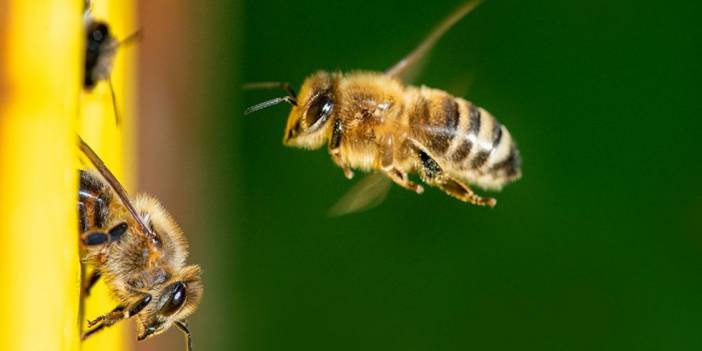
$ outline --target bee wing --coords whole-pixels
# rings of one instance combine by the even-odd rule
[[[397,77],[406,81],[421,70],[422,62],[426,55],[444,34],[460,20],[478,6],[484,0],[469,0],[460,6],[434,28],[424,40],[411,52],[394,65],[385,71],[386,75]]]
[[[123,204],[131,214],[137,223],[141,228],[144,235],[153,241],[157,241],[158,237],[151,230],[143,221],[129,199],[128,195],[126,191],[100,158],[84,140],[78,135],[80,149],[96,168],[98,172],[102,175],[117,195]]]
[[[471,89],[475,80],[475,74],[468,72],[463,74],[459,74],[453,79],[451,83],[447,84],[445,91],[449,93],[454,96],[468,96]]]
[[[373,173],[360,180],[332,206],[328,212],[328,216],[339,216],[362,211],[368,210],[378,205],[383,202],[387,195],[391,186],[391,180],[380,173]]]

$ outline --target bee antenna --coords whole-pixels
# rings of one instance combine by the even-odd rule
[[[285,97],[280,97],[263,102],[255,105],[248,108],[244,111],[244,116],[260,110],[285,102],[290,104],[294,106],[298,106],[297,105],[296,99],[290,96],[283,96]]]
[[[108,78],[108,82],[111,95],[112,102],[115,121],[116,126],[120,126],[121,119],[119,114],[117,105],[117,101],[113,84],[111,78]]]
[[[192,337],[186,323],[181,321],[176,321],[175,323],[178,328],[184,333],[187,339],[187,351],[192,351]]]
[[[143,30],[139,29],[126,37],[119,41],[117,45],[119,46],[123,46],[129,44],[140,41],[143,37]]]
[[[289,83],[285,82],[252,82],[250,83],[246,83],[241,87],[245,90],[249,90],[272,89],[282,89],[286,91],[291,98],[296,99],[297,97],[296,93],[292,88]]]

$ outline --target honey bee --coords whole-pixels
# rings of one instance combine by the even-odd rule
[[[110,78],[117,49],[121,46],[139,39],[141,35],[141,31],[137,31],[119,42],[111,33],[109,25],[103,21],[99,21],[92,17],[91,12],[91,1],[85,0],[84,23],[86,31],[86,39],[84,63],[84,70],[83,89],[88,92],[93,90],[99,81],[108,81],[114,112],[116,124],[120,124],[120,117],[117,108],[115,92]]]
[[[289,94],[248,108],[245,115],[283,102],[292,105],[283,140],[284,145],[308,149],[317,149],[326,144],[332,159],[350,180],[353,176],[353,169],[376,172],[404,188],[420,194],[424,188],[409,179],[409,174],[416,172],[424,183],[437,187],[459,200],[477,205],[494,207],[496,199],[480,197],[467,184],[473,184],[485,189],[496,190],[521,177],[521,157],[510,132],[487,111],[471,102],[451,95],[444,91],[423,86],[406,85],[401,79],[415,69],[419,61],[445,32],[477,6],[481,1],[470,1],[463,4],[443,21],[408,55],[383,73],[360,71],[345,73],[319,71],[305,79],[298,95],[287,83],[267,82],[249,84],[244,88],[284,88]],[[369,201],[359,201],[353,196],[338,213],[352,212],[367,205]],[[374,181],[362,183],[363,192],[382,192],[383,187]]]
[[[83,333],[82,340],[124,319],[135,318],[139,340],[143,340],[163,332],[175,325],[185,333],[188,351],[192,351],[192,338],[185,320],[198,308],[203,292],[200,266],[186,264],[188,242],[182,231],[156,199],[143,195],[138,196],[132,204],[123,188],[90,147],[80,138],[80,149],[94,165],[98,171],[80,171],[79,199],[78,203],[81,261],[95,268],[84,282],[84,293],[88,294],[91,287],[101,276],[119,303],[113,310],[88,322],[89,330]]]

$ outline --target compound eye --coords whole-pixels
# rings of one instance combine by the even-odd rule
[[[181,282],[177,282],[171,289],[170,298],[166,304],[164,304],[159,313],[164,316],[169,316],[173,314],[178,311],[186,300],[186,290],[185,285]]]
[[[333,102],[331,97],[328,93],[324,93],[317,96],[310,105],[306,113],[306,125],[310,128],[314,129],[317,125],[322,123],[322,121],[326,120],[330,114],[333,108]]]

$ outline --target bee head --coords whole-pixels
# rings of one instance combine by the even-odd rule
[[[136,320],[138,340],[143,340],[159,334],[167,330],[176,323],[180,329],[184,329],[184,321],[198,308],[203,292],[203,287],[201,279],[201,270],[198,266],[193,265],[185,267],[166,284],[151,293],[146,306],[135,316]],[[189,331],[185,330],[189,337]]]
[[[333,76],[325,72],[317,72],[304,81],[297,99],[297,103],[292,109],[289,115],[283,141],[285,145],[314,149],[321,147],[325,142],[329,135],[329,128],[332,124],[330,122],[335,111],[334,79]]]
[[[94,21],[88,26],[87,33],[87,42],[90,44],[97,44],[97,45],[101,44],[109,39],[110,39],[110,33],[109,26],[104,22],[98,21]]]
[[[137,321],[137,335],[139,340],[143,340],[166,331],[175,324],[188,333],[184,321],[198,308],[203,292],[200,266],[186,264],[188,244],[182,231],[170,215],[155,198],[145,195],[139,195],[134,202],[134,206],[145,225],[149,227],[156,237],[153,242],[159,248],[168,268],[155,269],[146,274],[143,280],[137,280],[133,286],[140,291],[144,291],[145,295],[141,297],[142,306],[132,301],[132,305],[141,307],[133,316]]]
[[[278,82],[261,82],[244,84],[244,89],[262,89],[283,88],[289,95],[268,100],[245,109],[245,115],[285,102],[293,106],[289,115],[283,141],[284,145],[313,149],[321,147],[329,135],[331,117],[335,112],[335,87],[336,77],[332,74],[320,71],[307,78],[303,84],[299,95],[295,93],[288,83]]]

